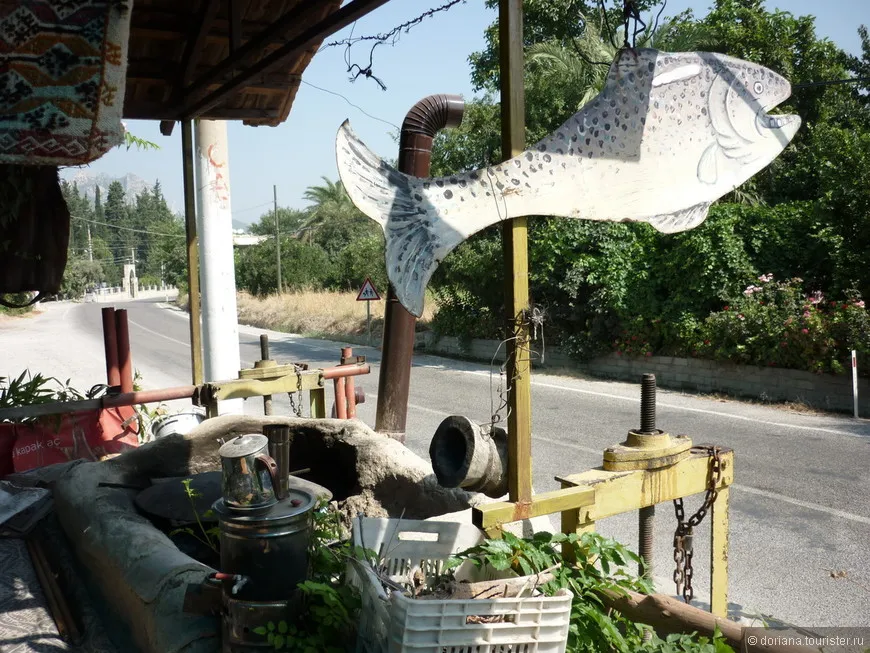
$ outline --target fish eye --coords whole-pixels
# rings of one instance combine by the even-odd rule
[[[764,86],[761,81],[756,81],[753,86],[754,93],[759,96],[764,90]]]

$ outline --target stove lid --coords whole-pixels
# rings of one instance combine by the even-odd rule
[[[273,503],[267,506],[241,509],[227,506],[222,497],[215,501],[213,508],[220,520],[245,523],[264,522],[275,522],[295,518],[311,512],[316,507],[316,498],[314,494],[304,489],[291,486],[287,498]]]

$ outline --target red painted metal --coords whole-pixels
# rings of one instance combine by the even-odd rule
[[[122,393],[129,393],[133,391],[133,371],[130,345],[127,309],[117,309],[115,313],[117,336],[118,359],[120,372],[120,385]]]
[[[102,310],[102,320],[107,377],[107,385],[112,386],[120,386],[120,373],[118,357],[117,335],[117,331],[114,307],[104,307]]]
[[[334,387],[336,411],[336,415],[338,419],[347,419],[347,403],[345,393],[345,377],[342,376],[334,379]]]
[[[113,396],[107,396],[102,398],[102,403],[105,408],[160,402],[181,399],[191,399],[196,391],[198,386],[189,385],[170,388],[124,393]]]
[[[327,368],[322,371],[322,375],[325,380],[329,380],[347,377],[369,374],[371,370],[369,363],[358,363],[356,364]]]
[[[354,381],[352,375],[345,380],[345,393],[347,418],[352,419],[356,417],[356,406],[354,385]],[[352,348],[348,347],[341,348],[341,364],[346,365],[352,361],[353,353]]]

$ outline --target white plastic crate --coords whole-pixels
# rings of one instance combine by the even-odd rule
[[[398,592],[386,593],[374,572],[363,563],[354,563],[352,581],[361,589],[362,603],[357,649],[358,653],[565,653],[573,594],[566,589],[551,597],[537,596],[519,598],[435,600],[409,598]],[[360,517],[353,524],[354,544],[374,551],[386,562],[388,576],[403,576],[416,566],[422,571],[428,586],[440,575],[445,561],[451,556],[481,542],[484,535],[475,527],[462,523],[369,518]],[[467,567],[456,569],[458,578],[469,572]]]

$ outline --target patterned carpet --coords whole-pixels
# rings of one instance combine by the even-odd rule
[[[51,616],[45,596],[35,572],[24,539],[0,539],[0,623],[0,653],[52,653],[66,651],[77,653],[116,653],[117,649],[109,640],[74,567],[73,559],[63,539],[63,535],[55,519],[51,517],[45,520],[43,545],[57,554],[61,567],[60,571],[74,595],[67,597],[70,608],[82,629],[83,640],[79,646],[72,646],[63,641]]]

